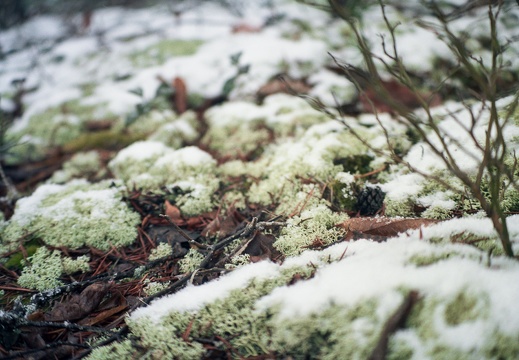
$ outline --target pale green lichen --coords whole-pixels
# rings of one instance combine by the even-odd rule
[[[396,200],[386,196],[385,203],[385,212],[386,216],[391,217],[414,217],[414,212],[413,208],[414,204],[411,199],[405,200]]]
[[[28,259],[28,263],[23,269],[22,273],[17,281],[20,286],[31,289],[35,289],[41,291],[54,288],[64,284],[59,279],[62,274],[71,274],[77,272],[86,272],[90,270],[88,262],[89,256],[81,256],[76,259],[72,259],[68,257],[62,257],[61,252],[57,250],[51,251],[45,247],[41,247]]]
[[[155,294],[165,289],[170,285],[170,281],[162,282],[150,281],[149,279],[145,279],[144,282],[145,286],[144,284],[143,291],[146,296],[150,296]]]
[[[208,175],[200,175],[196,177],[190,177],[185,180],[176,182],[167,186],[174,194],[169,196],[170,201],[179,207],[182,213],[187,216],[195,216],[212,210],[215,206],[214,194],[219,186],[219,180]]]
[[[421,214],[422,219],[423,218],[445,220],[451,218],[452,216],[452,210],[439,206],[432,206],[428,208]]]
[[[45,247],[40,247],[33,256],[29,258],[30,266],[25,267],[17,281],[20,286],[31,289],[35,289],[41,291],[57,287],[64,284],[59,279],[63,272],[62,259],[61,261],[60,251],[56,250],[52,251],[52,252]]]
[[[377,310],[378,303],[376,299],[366,299],[353,306],[344,306],[332,305],[315,314],[290,319],[273,317],[272,326],[272,346],[282,357],[305,358],[310,355],[313,359],[368,359],[374,348],[385,319],[378,317]]]
[[[84,123],[93,119],[112,117],[113,116],[99,106],[87,105],[82,104],[80,100],[69,100],[58,106],[48,108],[41,112],[32,115],[24,126],[14,126],[8,129],[7,134],[7,139],[11,141],[15,140],[18,144],[9,151],[9,156],[5,159],[11,163],[15,163],[32,160],[38,160],[44,156],[49,147],[64,145],[77,138],[84,130]]]
[[[172,148],[177,149],[188,143],[192,143],[197,139],[198,135],[197,129],[198,125],[196,113],[192,111],[187,111],[177,118],[172,117],[168,122],[161,126],[147,138],[151,141],[159,141]]]
[[[61,170],[55,172],[51,178],[50,182],[62,184],[75,178],[87,178],[94,179],[103,175],[101,160],[98,151],[89,151],[87,152],[81,152],[74,154],[71,159],[65,162]]]
[[[231,270],[247,264],[250,263],[250,255],[246,254],[242,254],[244,255],[236,255],[232,257],[230,263],[224,265],[227,270]]]
[[[101,347],[94,348],[87,358],[87,359],[92,360],[100,360],[123,359],[130,359],[134,358],[134,355],[137,355],[138,351],[134,348],[131,340],[125,340],[120,342],[112,342],[110,345]]]
[[[170,244],[166,243],[160,243],[156,248],[152,249],[148,258],[149,261],[157,260],[158,259],[169,256],[173,253],[173,250]]]
[[[328,245],[340,239],[345,233],[343,229],[335,226],[347,219],[347,215],[332,212],[326,205],[321,204],[303,211],[300,216],[295,216],[287,221],[287,226],[282,229],[281,235],[274,244],[275,247],[287,256],[291,256],[299,254],[314,244],[323,245]]]
[[[76,258],[77,259],[72,259],[68,257],[64,257],[62,260],[63,272],[68,275],[73,274],[77,272],[82,272],[82,273],[90,271],[90,266],[89,264],[90,258],[88,255],[84,255]]]
[[[129,55],[130,60],[134,66],[143,67],[147,67],[161,64],[173,57],[180,56],[185,56],[194,54],[203,43],[203,41],[195,39],[191,40],[166,39],[158,42],[142,50],[135,52]]]
[[[194,249],[190,249],[186,255],[179,261],[179,268],[182,273],[187,273],[195,271],[200,265],[204,259],[204,255],[201,254],[198,250]]]
[[[106,181],[96,184],[91,184],[83,180],[74,180],[65,185],[46,184],[41,186],[29,197],[21,199],[17,202],[14,215],[9,221],[4,233],[2,247],[7,249],[16,247],[18,239],[27,234],[42,239],[46,244],[54,246],[66,246],[74,249],[83,246],[91,246],[102,250],[106,250],[112,247],[119,247],[131,244],[136,239],[137,233],[136,227],[140,222],[140,216],[131,210],[122,200],[122,189],[117,187],[110,181]]]

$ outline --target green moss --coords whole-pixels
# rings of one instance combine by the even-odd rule
[[[57,250],[51,251],[44,247],[40,247],[28,260],[28,264],[24,268],[20,276],[17,281],[20,286],[31,289],[35,289],[41,291],[54,288],[64,284],[59,279],[62,274],[71,274],[77,272],[86,272],[90,270],[88,262],[90,257],[86,256],[79,257],[75,260],[68,257],[62,257],[61,252]]]
[[[161,258],[166,257],[172,254],[173,250],[170,244],[166,243],[160,243],[156,248],[152,249],[148,259],[150,261],[156,260]]]
[[[42,158],[49,147],[56,146],[62,146],[77,139],[82,134],[85,122],[100,117],[106,118],[110,114],[99,114],[99,106],[85,105],[84,106],[79,99],[67,101],[59,106],[52,107],[45,110],[30,117],[27,126],[19,130],[9,129],[7,138],[18,142],[17,146],[13,147],[10,151],[8,160],[13,163],[21,162],[31,160],[38,160]]]
[[[87,358],[89,360],[102,360],[125,359],[132,359],[136,355],[137,351],[133,348],[131,340],[125,340],[120,342],[114,342],[107,346],[100,347],[96,348],[91,352]]]
[[[274,244],[275,247],[287,256],[291,256],[299,254],[316,243],[321,246],[331,244],[345,234],[343,229],[335,226],[347,219],[347,215],[334,213],[327,207],[322,204],[303,211],[300,216],[295,216],[287,221],[287,226],[282,229],[281,235]]]
[[[501,360],[516,359],[519,352],[519,333],[512,335],[503,334],[503,333],[496,329],[492,337],[488,339],[483,348],[483,352],[484,356],[488,359],[497,359]]]
[[[344,172],[348,172],[352,174],[364,174],[369,172],[372,170],[370,165],[374,158],[372,156],[364,154],[358,154],[352,155],[347,157],[335,159],[334,162],[335,165],[341,165]]]
[[[428,208],[421,214],[422,219],[423,218],[434,219],[444,220],[448,219],[452,217],[452,210],[444,208],[445,207],[436,206],[432,206]]]
[[[197,127],[198,129],[198,123],[196,115],[193,111],[188,111],[177,118],[172,118],[166,123],[160,127],[148,137],[148,140],[155,141],[159,141],[172,148],[175,149],[181,148],[185,144],[194,142],[198,136]]]
[[[135,52],[129,56],[130,60],[134,66],[143,67],[147,67],[155,65],[159,65],[165,62],[170,58],[178,56],[186,56],[194,54],[203,43],[203,40],[179,40],[165,39],[141,51]]]
[[[296,318],[273,318],[272,331],[273,348],[282,356],[287,357],[313,359],[367,359],[372,352],[384,323],[384,319],[380,319],[376,311],[378,304],[377,299],[366,299],[353,306],[346,306],[332,305],[318,313]]]
[[[63,258],[62,260],[63,272],[68,275],[70,275],[79,272],[88,272],[90,269],[89,260],[90,262],[90,257],[85,255],[79,257],[75,259],[72,259],[68,257]]]
[[[411,199],[405,200],[396,200],[386,196],[385,201],[385,210],[386,216],[391,217],[415,217],[414,208],[414,204]]]
[[[89,178],[91,179],[99,177],[103,175],[101,160],[98,151],[90,151],[88,152],[81,152],[77,153],[69,160],[64,163],[62,169],[54,173],[50,181],[54,183],[62,184],[75,178]]]
[[[90,184],[86,181],[76,180],[64,185],[42,185],[28,198],[20,199],[17,203],[14,214],[6,227],[3,238],[3,245],[9,248],[18,246],[17,241],[23,235],[31,233],[33,237],[40,238],[47,244],[54,246],[66,246],[72,248],[78,248],[82,246],[91,246],[102,250],[106,250],[112,247],[119,247],[131,244],[136,238],[137,234],[136,227],[140,222],[140,216],[129,209],[127,205],[121,201],[122,196],[121,189],[111,186],[113,182],[107,181],[96,184]]]
[[[391,337],[389,340],[388,349],[387,360],[409,360],[413,359],[414,353],[414,349],[410,346],[404,341],[399,339],[395,339],[395,337]]]
[[[204,259],[204,255],[201,254],[198,250],[194,249],[190,249],[186,255],[179,261],[179,268],[182,273],[187,273],[195,271],[200,265],[201,263]]]
[[[59,279],[63,272],[62,259],[61,261],[60,251],[56,250],[52,251],[52,252],[45,247],[40,247],[29,259],[30,266],[25,267],[17,281],[20,286],[31,289],[35,289],[41,291],[54,288],[64,284]]]
[[[459,292],[451,301],[447,303],[444,314],[446,323],[451,326],[459,325],[464,322],[471,321],[478,319],[486,318],[489,312],[488,305],[488,298],[483,294],[479,294],[477,295],[471,294],[469,290],[465,290]]]

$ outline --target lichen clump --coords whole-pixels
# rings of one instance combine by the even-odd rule
[[[81,256],[76,259],[72,259],[68,257],[62,257],[61,252],[57,250],[51,251],[44,247],[40,247],[29,259],[20,276],[17,281],[20,286],[41,291],[54,288],[63,284],[58,278],[63,274],[72,274],[76,272],[86,272],[90,270],[88,262],[89,256]]]
[[[33,237],[42,239],[46,244],[54,246],[65,246],[74,249],[84,246],[91,246],[102,250],[129,245],[135,241],[137,234],[137,226],[140,222],[140,216],[129,208],[122,200],[122,192],[124,188],[113,186],[113,182],[106,181],[95,184],[91,184],[84,180],[74,180],[64,185],[49,184],[42,185],[30,196],[19,200],[16,205],[15,214],[8,222],[4,232],[1,246],[3,251],[16,247],[18,239],[29,234]]]

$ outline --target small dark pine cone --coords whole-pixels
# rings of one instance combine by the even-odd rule
[[[357,197],[356,210],[362,215],[373,215],[377,213],[382,208],[385,196],[385,194],[380,187],[376,186],[377,187],[366,187],[361,190]]]

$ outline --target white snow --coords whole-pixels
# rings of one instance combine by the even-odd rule
[[[180,312],[197,310],[209,303],[227,296],[230,291],[244,287],[251,279],[263,279],[277,275],[279,270],[278,266],[270,262],[265,261],[255,264],[251,264],[244,266],[238,271],[233,272],[218,279],[201,286],[188,285],[188,286],[175,294],[167,296],[152,302],[148,307],[142,307],[133,312],[131,316],[134,320],[145,316],[158,323],[162,317],[173,311],[180,311]]]

